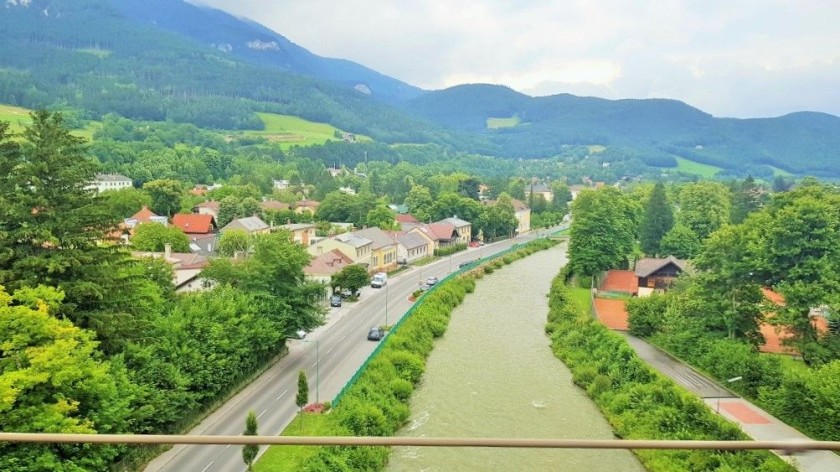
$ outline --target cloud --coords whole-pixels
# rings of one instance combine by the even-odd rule
[[[701,2],[686,0],[663,0],[649,3],[626,0],[581,0],[569,2],[486,0],[459,2],[436,0],[382,0],[279,2],[272,0],[200,0],[204,3],[258,21],[319,55],[349,59],[396,78],[427,89],[437,89],[461,83],[487,82],[504,84],[533,95],[569,93],[616,98],[665,97],[679,99],[719,116],[768,116],[804,109],[817,110],[840,115],[840,69],[840,36],[836,32],[836,5],[830,0],[712,0]]]

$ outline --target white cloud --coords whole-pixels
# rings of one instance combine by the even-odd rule
[[[201,0],[204,3],[258,21],[317,54],[349,59],[396,78],[427,89],[437,89],[461,83],[484,82],[505,84],[526,93],[543,95],[563,92],[617,98],[663,97],[679,99],[717,115],[748,117],[774,115],[805,109],[840,114],[840,36],[836,26],[840,17],[834,0],[709,0],[663,0],[649,3],[630,0],[550,1],[475,0],[467,3],[438,0],[381,0],[282,2],[271,0]]]

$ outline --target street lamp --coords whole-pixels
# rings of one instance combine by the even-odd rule
[[[320,384],[319,373],[320,364],[319,347],[319,342],[318,338],[313,340],[302,340],[306,343],[310,343],[314,342],[316,347],[316,403],[320,403],[319,400],[319,388]]]
[[[725,380],[726,383],[731,384],[738,381],[742,380],[742,376],[737,376],[732,378]],[[719,415],[720,407],[720,398],[718,395],[717,402],[717,406],[716,411]]]

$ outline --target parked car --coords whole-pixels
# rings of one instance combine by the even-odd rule
[[[335,294],[331,296],[330,301],[330,306],[333,307],[341,307],[342,305],[342,296],[337,294]]]
[[[304,339],[308,333],[306,331],[302,330],[298,330],[296,333],[298,339]]]
[[[354,293],[349,289],[346,288],[341,291],[340,296],[343,298],[349,298],[353,296],[359,297],[361,292],[357,291]]]
[[[373,341],[377,341],[381,340],[384,336],[384,331],[381,329],[377,327],[372,327],[368,333],[367,338],[367,339]]]
[[[431,276],[426,279],[426,285],[431,286],[433,286],[439,282],[439,280],[437,277]]]

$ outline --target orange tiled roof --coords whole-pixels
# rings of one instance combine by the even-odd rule
[[[621,292],[633,294],[638,293],[638,278],[633,271],[625,270],[609,270],[599,290],[606,291]]]
[[[172,224],[188,234],[206,234],[211,232],[213,227],[213,219],[212,215],[196,214],[175,214],[172,218]]]
[[[151,211],[148,207],[144,205],[141,209],[130,218],[135,220],[139,223],[140,222],[148,222],[152,217],[156,217],[157,215]]]

